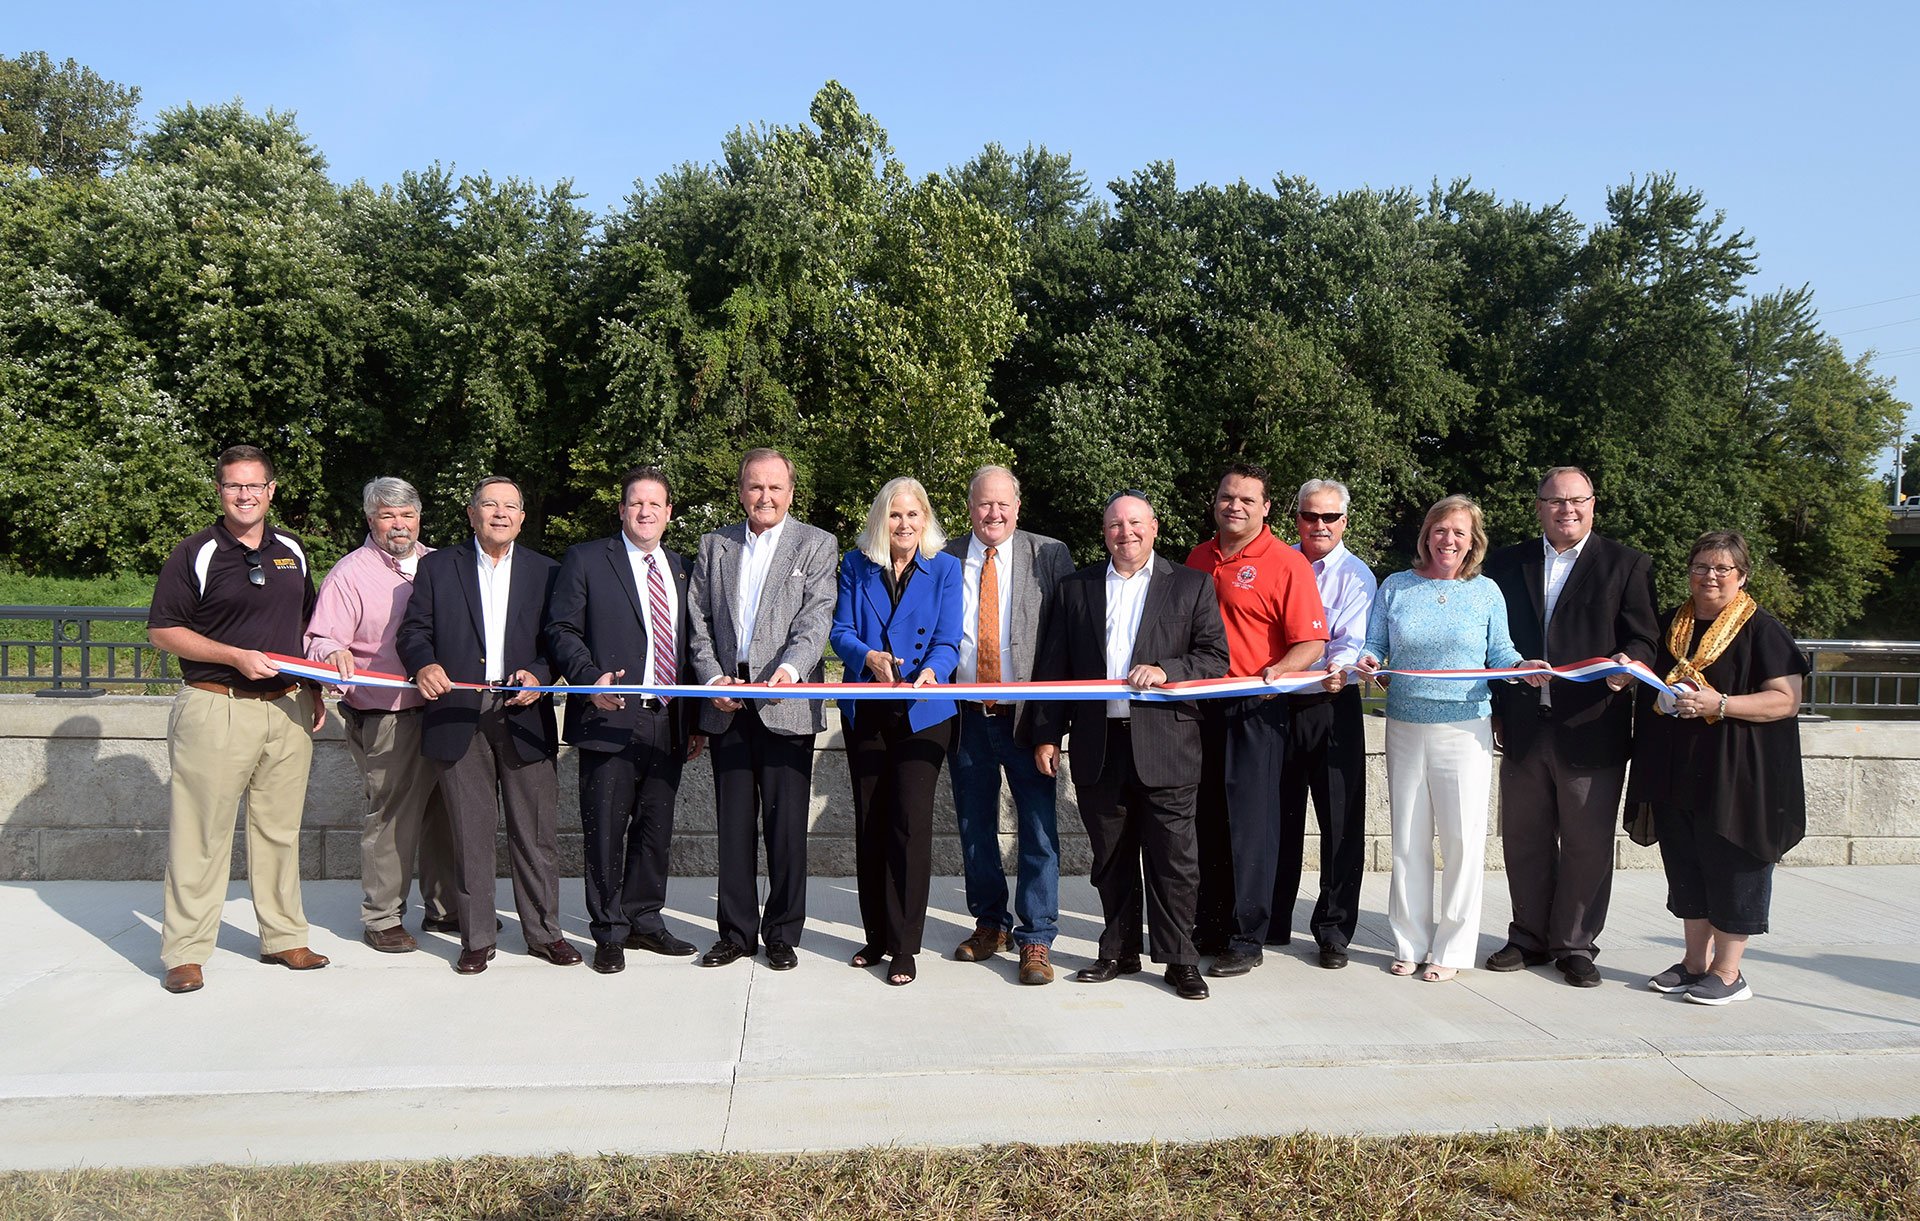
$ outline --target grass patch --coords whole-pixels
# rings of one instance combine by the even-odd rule
[[[121,607],[144,607],[150,603],[157,573],[127,573],[93,577],[56,577],[25,574],[0,563],[0,605],[43,605]]]
[[[0,1174],[0,1216],[50,1218],[408,1218],[656,1219],[660,1221],[765,1221],[790,1218],[1226,1218],[1231,1217],[1470,1218],[1891,1218],[1920,1216],[1920,1119],[1824,1124],[1779,1122],[1367,1139],[1310,1135],[1173,1145],[1002,1146],[960,1151],[873,1150],[827,1155],[501,1158],[317,1166]]]

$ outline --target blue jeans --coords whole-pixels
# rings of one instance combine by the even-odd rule
[[[1005,929],[1013,926],[1008,913],[1008,889],[1000,852],[999,821],[1001,776],[1003,769],[1016,806],[1018,830],[1018,863],[1014,907],[1020,924],[1012,930],[1017,943],[1051,946],[1057,934],[1059,899],[1059,859],[1056,814],[1056,781],[1038,772],[1031,749],[1015,744],[1013,716],[986,716],[976,704],[961,703],[959,740],[948,760],[964,866],[968,908],[978,926]]]

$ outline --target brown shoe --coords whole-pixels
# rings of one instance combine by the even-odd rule
[[[367,929],[363,934],[363,939],[367,945],[379,952],[388,953],[404,953],[418,950],[418,941],[399,924],[385,929]]]
[[[1021,947],[1020,953],[1021,961],[1019,976],[1020,982],[1025,985],[1043,985],[1053,982],[1054,972],[1050,962],[1050,950],[1046,944],[1032,943]]]
[[[303,971],[323,968],[329,964],[330,959],[312,951],[306,947],[298,947],[275,953],[261,953],[260,960],[264,963],[281,965],[296,971]]]
[[[204,985],[202,966],[195,964],[185,964],[168,969],[162,982],[163,989],[171,993],[185,993],[200,990]]]
[[[564,938],[545,944],[529,944],[528,953],[532,956],[543,959],[556,966],[569,966],[581,963],[584,959]]]
[[[959,961],[988,961],[995,953],[1010,948],[1009,933],[1003,929],[978,926],[971,935],[956,948],[953,956]]]

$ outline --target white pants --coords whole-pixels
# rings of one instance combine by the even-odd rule
[[[1389,912],[1397,960],[1463,969],[1475,966],[1481,907],[1488,806],[1493,767],[1491,719],[1430,724],[1387,719],[1386,760],[1391,816],[1392,867]],[[1442,861],[1439,903],[1435,906],[1433,846],[1437,834]]]

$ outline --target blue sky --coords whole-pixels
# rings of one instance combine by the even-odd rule
[[[617,206],[630,186],[682,162],[712,160],[726,131],[741,124],[802,122],[814,90],[838,78],[889,129],[897,152],[916,175],[963,163],[989,141],[1064,151],[1098,184],[1167,158],[1187,183],[1302,175],[1324,189],[1425,185],[1465,175],[1504,198],[1566,204],[1585,221],[1599,218],[1606,187],[1652,172],[1674,172],[1758,243],[1755,291],[1810,282],[1827,326],[1854,355],[1870,347],[1910,400],[1920,379],[1920,260],[1911,213],[1920,193],[1918,7],[1896,4],[1677,3],[1408,5],[1004,4],[687,5],[579,3],[92,3],[15,4],[0,26],[0,49],[75,58],[114,80],[141,86],[143,118],[171,105],[243,99],[250,108],[294,111],[341,181],[385,182],[433,162],[548,184],[570,177],[596,211]]]

